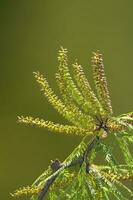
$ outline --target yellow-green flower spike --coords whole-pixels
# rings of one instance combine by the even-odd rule
[[[99,53],[99,51],[95,52],[97,53],[93,53],[92,61],[93,71],[93,75],[95,86],[97,92],[98,98],[103,107],[103,108],[105,111],[105,115],[108,116],[112,115],[113,112],[112,109],[110,97],[107,85],[106,77],[105,75],[103,61],[102,54]]]
[[[50,131],[58,133],[62,133],[66,134],[75,135],[83,136],[88,135],[92,135],[93,132],[89,132],[88,128],[87,130],[74,126],[66,125],[58,124],[57,122],[56,124],[50,121],[46,121],[42,119],[30,117],[30,116],[25,117],[21,116],[17,118],[19,123],[23,123],[28,125],[32,125],[48,129]]]
[[[102,113],[102,108],[100,104],[91,87],[83,71],[83,69],[80,64],[79,66],[77,62],[76,63],[72,65],[74,70],[74,77],[81,92],[88,103],[88,107],[89,107],[88,113],[95,115],[101,115]]]
[[[65,49],[61,47],[60,51],[59,49],[58,58],[59,64],[58,69],[58,73],[57,71],[56,77],[57,85],[59,86],[59,90],[61,93],[61,95],[66,96],[64,100],[65,100],[66,103],[69,99],[69,97],[72,101],[72,99],[78,103],[81,106],[84,101],[84,99],[76,86],[73,81],[70,74],[68,66],[67,49]]]
[[[26,186],[28,187],[24,187],[20,188],[17,190],[12,194],[10,195],[13,197],[19,197],[25,195],[30,195],[30,196],[34,194],[38,194],[41,190],[41,187],[35,186]]]

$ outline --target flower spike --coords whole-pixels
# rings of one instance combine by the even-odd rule
[[[88,132],[90,131],[81,128],[75,127],[77,126],[64,125],[60,124],[56,124],[50,121],[46,121],[42,119],[30,117],[31,116],[27,117],[29,116],[25,117],[21,116],[17,118],[19,123],[23,123],[28,125],[32,125],[48,129],[50,131],[58,133],[62,133],[66,134],[75,135],[84,136],[90,134],[88,135],[92,135],[94,133],[92,132]]]
[[[95,86],[97,92],[98,98],[104,109],[106,114],[104,115],[111,116],[113,113],[111,103],[111,102],[108,89],[107,84],[106,77],[105,75],[103,61],[102,54],[99,53],[99,51],[95,52],[97,53],[93,53],[92,61],[93,71],[93,75]]]

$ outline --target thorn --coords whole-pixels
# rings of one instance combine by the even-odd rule
[[[61,162],[57,159],[53,160],[55,161],[51,160],[51,168],[53,171],[54,172],[58,170],[61,166]]]

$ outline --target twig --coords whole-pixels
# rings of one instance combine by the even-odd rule
[[[79,165],[83,165],[82,164],[85,160],[86,164],[90,164],[88,163],[87,162],[87,157],[89,153],[95,145],[96,143],[99,139],[100,138],[96,136],[92,141],[93,142],[89,143],[84,153],[82,154],[84,155],[81,155],[76,159],[68,162],[64,164],[64,163],[59,165],[59,168],[50,176],[46,179],[46,182],[44,186],[38,196],[38,200],[43,200],[43,199],[48,191],[50,186],[51,186],[60,173],[61,172],[65,169],[71,167],[72,167],[79,164]],[[87,170],[86,170],[87,172],[89,171]]]

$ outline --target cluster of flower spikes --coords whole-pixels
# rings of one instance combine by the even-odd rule
[[[110,199],[110,193],[117,199],[123,200],[126,199],[116,186],[121,187],[127,191],[131,196],[133,195],[132,191],[121,182],[125,180],[133,180],[133,159],[129,149],[128,143],[133,143],[133,136],[125,132],[133,129],[133,112],[114,117],[113,114],[110,97],[107,85],[102,56],[99,52],[93,53],[92,60],[93,77],[96,93],[93,91],[84,73],[82,66],[77,63],[77,61],[72,65],[73,71],[73,79],[68,68],[68,64],[67,49],[61,48],[58,54],[58,70],[56,74],[56,81],[61,95],[61,99],[56,95],[43,75],[38,72],[34,72],[34,77],[39,84],[42,92],[55,109],[66,119],[70,122],[70,125],[65,125],[29,116],[22,116],[18,117],[18,122],[45,128],[51,131],[58,133],[70,134],[82,136],[83,138],[82,142],[64,162],[65,163],[73,159],[83,152],[86,147],[85,140],[86,136],[90,136],[95,137],[97,134],[102,140],[112,132],[117,141],[120,148],[126,164],[117,164],[109,146],[99,141],[98,148],[94,148],[90,157],[91,164],[93,162],[97,154],[97,149],[101,149],[105,156],[106,165],[99,166],[101,165],[90,164],[89,176],[85,174],[84,163],[77,172],[74,170],[69,172],[69,169],[65,169],[60,173],[55,182],[50,188],[48,199],[52,200],[61,199],[79,199],[83,200],[88,199],[105,199]],[[49,168],[34,182],[32,186],[24,187],[17,190],[11,195],[16,197],[24,194],[33,196],[30,199],[35,200],[39,199],[38,194],[43,188],[45,184],[53,172],[50,165]],[[77,188],[79,188],[79,192],[77,192]]]

